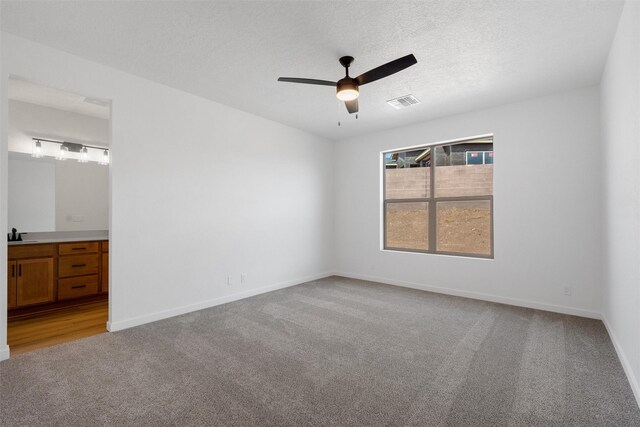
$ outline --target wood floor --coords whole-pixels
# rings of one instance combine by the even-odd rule
[[[63,343],[95,335],[106,332],[106,323],[108,319],[108,301],[105,300],[85,305],[66,308],[28,318],[9,319],[8,326],[8,342],[12,356]]]

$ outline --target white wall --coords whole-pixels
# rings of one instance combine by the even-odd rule
[[[52,231],[56,229],[56,173],[54,161],[41,159],[19,158],[14,157],[9,158],[8,169],[8,231],[12,228],[16,228],[20,232]]]
[[[74,161],[56,161],[55,166],[55,231],[100,230],[107,230],[109,226],[108,218],[109,208],[109,168],[94,162],[81,163]]]
[[[93,97],[112,100],[110,265],[111,271],[110,313],[111,329],[119,329],[325,275],[331,271],[333,192],[332,162],[333,144],[319,137],[188,94],[4,33],[2,37],[2,80],[4,86],[11,74],[45,85]],[[0,294],[6,292],[5,274],[0,277]],[[240,273],[247,273],[247,283],[240,283]],[[6,319],[1,317],[0,332],[6,329]],[[7,140],[3,138],[0,153],[7,150]],[[232,275],[234,285],[227,285],[227,275]],[[1,160],[0,169],[6,169],[6,160]],[[6,212],[6,200],[3,195],[2,210]]]
[[[336,142],[336,247],[337,269],[341,274],[384,282],[594,317],[599,317],[601,250],[601,178],[599,153],[599,89],[593,87],[569,92],[340,141]],[[494,134],[494,226],[495,260],[490,260],[381,250],[381,151],[486,134]],[[565,296],[562,291],[565,285],[573,286],[572,296]],[[541,160],[532,162],[532,156]]]
[[[601,85],[602,113],[602,152],[604,171],[604,208],[603,223],[604,241],[603,312],[604,318],[637,399],[640,405],[640,174],[640,2],[627,1],[624,8],[603,76]]]

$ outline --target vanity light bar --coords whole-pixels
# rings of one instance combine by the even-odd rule
[[[82,163],[87,163],[89,160],[89,153],[88,149],[94,149],[103,151],[101,158],[98,163],[102,165],[106,165],[109,164],[109,149],[105,147],[95,146],[64,141],[60,141],[41,138],[31,138],[34,142],[34,146],[32,154],[32,157],[36,158],[40,158],[44,156],[42,148],[42,142],[54,143],[60,145],[60,149],[55,158],[59,160],[65,160],[68,156],[68,152],[73,152],[80,153],[80,158],[77,160]]]

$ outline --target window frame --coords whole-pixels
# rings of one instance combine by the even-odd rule
[[[484,138],[494,138],[493,134],[488,134],[475,137],[394,149],[381,152],[382,189],[381,193],[382,199],[381,207],[382,211],[382,246],[381,251],[392,251],[464,257],[486,259],[494,259],[494,195],[478,196],[437,197],[435,192],[436,156],[432,154],[432,159],[429,169],[429,197],[421,198],[386,199],[386,174],[385,155],[389,153],[403,152],[430,148],[434,154],[436,148],[450,145],[454,145]],[[438,202],[467,201],[480,201],[489,201],[490,209],[490,253],[488,254],[442,251],[437,251],[437,210]],[[387,245],[387,205],[397,203],[417,202],[428,203],[428,250],[391,247]],[[495,147],[491,150],[495,152]]]
[[[479,165],[494,164],[492,163],[487,163],[486,160],[488,156],[486,155],[489,153],[493,153],[493,150],[484,150],[486,151],[472,150],[474,151],[469,151],[465,153],[465,164],[468,165]],[[469,159],[468,154],[470,153],[482,153],[482,163],[469,163]]]

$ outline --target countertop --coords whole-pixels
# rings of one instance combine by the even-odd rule
[[[35,240],[27,240],[11,242],[7,242],[9,246],[19,245],[38,244],[46,244],[59,243],[74,242],[93,241],[97,241],[108,240],[108,236],[97,236],[93,237],[85,237],[77,238],[79,237],[71,238],[52,238]]]
[[[109,240],[109,233],[105,230],[97,230],[95,231],[48,232],[32,232],[22,234],[23,241],[11,241],[7,242],[9,246],[37,244],[48,244],[74,242],[95,241]]]

